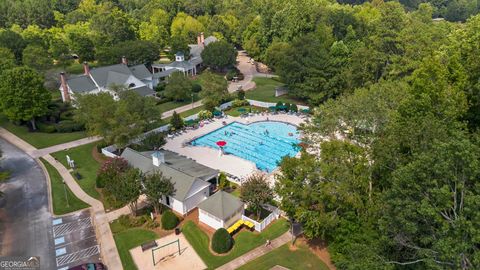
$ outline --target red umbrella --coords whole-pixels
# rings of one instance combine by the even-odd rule
[[[216,143],[219,147],[223,147],[228,143],[226,141],[220,140],[222,141],[217,141]]]

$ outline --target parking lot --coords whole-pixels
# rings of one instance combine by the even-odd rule
[[[100,249],[96,239],[95,231],[92,223],[92,219],[88,210],[86,210],[71,215],[52,219],[53,231],[53,239],[55,247],[56,263],[58,270],[66,270],[71,267],[89,262],[100,262]]]

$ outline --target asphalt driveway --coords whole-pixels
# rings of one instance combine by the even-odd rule
[[[40,261],[41,269],[49,270],[57,269],[55,259],[55,250],[53,241],[52,224],[52,217],[48,208],[48,191],[45,177],[42,170],[36,162],[28,155],[4,140],[0,138],[0,147],[3,153],[2,167],[8,169],[12,173],[11,178],[1,185],[0,190],[5,194],[0,200],[0,256],[40,256]]]

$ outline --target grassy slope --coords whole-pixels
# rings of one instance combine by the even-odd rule
[[[87,136],[85,132],[59,133],[50,133],[34,132],[30,132],[26,126],[18,126],[11,123],[3,116],[0,116],[0,125],[6,129],[30,144],[35,147],[39,149],[55,145],[72,141],[77,140],[83,138]]]
[[[89,207],[89,205],[77,198],[70,189],[66,185],[66,189],[68,200],[68,207],[67,205],[67,201],[65,197],[65,191],[64,186],[61,175],[59,173],[53,166],[43,159],[41,159],[47,170],[50,177],[51,189],[52,202],[53,210],[54,214],[60,215],[79,210],[85,208]]]
[[[296,250],[290,250],[288,243],[254,260],[239,268],[239,270],[267,270],[277,265],[283,266],[293,270],[313,269],[324,270],[328,270],[328,267],[314,254],[310,251],[306,245],[302,244],[297,245]]]
[[[267,102],[271,102],[275,103],[279,101],[298,104],[302,104],[302,102],[286,95],[281,96],[279,97],[275,97],[275,88],[284,84],[278,81],[271,78],[266,78],[258,77],[253,79],[256,84],[256,88],[252,90],[246,92],[246,98],[261,101]]]
[[[239,232],[235,238],[235,243],[233,248],[228,255],[222,256],[217,256],[212,254],[209,249],[209,236],[201,230],[196,224],[190,221],[184,224],[182,230],[186,238],[198,254],[207,265],[209,269],[214,269],[234,259],[259,246],[265,243],[267,239],[273,239],[281,235],[288,230],[288,224],[286,220],[280,219],[274,223],[261,233],[254,233],[245,231]]]
[[[115,242],[122,262],[124,270],[133,270],[137,268],[129,252],[129,250],[142,244],[148,241],[154,240],[158,238],[157,234],[155,232],[143,229],[137,228],[131,228],[115,234],[114,235]]]
[[[100,195],[95,188],[95,184],[96,174],[100,166],[100,164],[91,156],[92,149],[96,143],[88,144],[74,148],[53,153],[52,156],[61,162],[65,167],[69,168],[66,159],[66,155],[69,155],[71,159],[73,159],[76,167],[82,178],[81,180],[77,180],[82,189],[88,194],[94,198],[99,199]]]

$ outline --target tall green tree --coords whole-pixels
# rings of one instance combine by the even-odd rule
[[[223,70],[228,67],[234,66],[236,64],[236,60],[237,52],[233,46],[225,41],[220,40],[220,41],[210,43],[210,44],[205,47],[201,54],[202,58],[204,64],[209,67],[218,70]]]
[[[17,67],[3,72],[0,76],[0,108],[7,117],[9,119],[13,121],[30,121],[32,129],[36,130],[35,118],[41,116],[42,116],[48,112],[48,105],[51,99],[51,95],[49,91],[45,89],[43,85],[44,81],[42,77],[33,69],[25,67]]]
[[[44,73],[49,68],[53,65],[53,61],[49,54],[47,50],[40,46],[33,45],[29,45],[24,49],[23,54],[23,64],[36,70],[41,73]]]
[[[261,212],[263,205],[269,203],[273,198],[273,191],[269,184],[265,175],[263,174],[253,174],[248,177],[242,184],[240,191],[240,196],[243,201],[256,212],[257,218],[259,221]]]
[[[15,57],[13,53],[10,49],[6,48],[0,47],[0,73],[1,73],[16,66],[15,59]]]
[[[216,75],[209,71],[205,71],[201,76],[203,83],[202,90],[199,95],[203,98],[203,102],[208,110],[213,111],[216,106],[220,105],[221,101],[228,97],[228,85],[226,81],[223,77]]]
[[[144,187],[143,193],[147,196],[148,201],[154,206],[155,213],[159,215],[161,207],[161,202],[165,196],[173,196],[175,192],[175,188],[171,180],[171,179],[164,176],[161,171],[156,171],[152,173],[147,175],[146,175],[143,181]]]
[[[0,47],[3,47],[9,49],[14,53],[17,64],[21,63],[23,50],[26,46],[26,44],[21,35],[11,30],[3,30],[1,31],[0,32]]]
[[[192,98],[192,82],[187,76],[183,74],[183,72],[178,71],[171,74],[171,75],[168,79],[168,83],[165,87],[164,93],[165,97],[170,98],[176,101],[184,101]]]
[[[112,179],[105,187],[106,191],[115,198],[117,202],[128,205],[131,211],[132,215],[136,216],[137,210],[137,201],[141,193],[141,182],[142,176],[141,171],[135,168],[131,168],[120,174],[116,178]]]
[[[127,58],[129,65],[144,64],[150,65],[155,61],[159,59],[160,53],[158,44],[149,41],[141,40],[130,40],[126,41],[120,42],[112,46],[104,47],[99,48],[96,53],[97,60],[101,63],[106,65],[111,64],[115,64],[119,63],[124,55]]]

